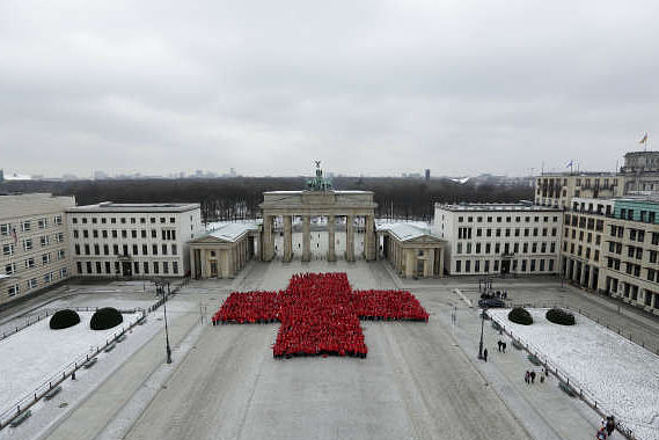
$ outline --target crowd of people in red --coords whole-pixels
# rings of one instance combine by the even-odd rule
[[[219,322],[228,323],[268,323],[276,321],[277,312],[278,312],[277,302],[278,292],[264,291],[252,291],[241,293],[235,292],[230,295],[219,310],[212,317],[213,326]]]
[[[362,319],[377,320],[393,320],[428,321],[429,315],[414,296],[409,291],[383,290],[365,290],[361,291],[354,291],[356,307],[358,316]]]
[[[280,321],[281,325],[273,350],[273,356],[277,358],[283,357],[329,355],[365,357],[368,353],[359,319],[428,321],[428,314],[410,292],[387,290],[352,291],[346,273],[306,273],[293,275],[286,290],[278,292],[259,291],[242,293],[232,293],[212,318],[213,326],[222,323],[264,323]]]

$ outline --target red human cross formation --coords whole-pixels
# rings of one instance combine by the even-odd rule
[[[261,323],[282,322],[272,351],[275,358],[297,356],[329,355],[366,357],[368,351],[360,324],[359,319],[423,321],[427,322],[429,315],[414,296],[409,291],[383,290],[352,290],[345,273],[307,273],[293,275],[286,290],[277,292],[269,291],[233,292],[212,318],[213,325],[224,323]]]

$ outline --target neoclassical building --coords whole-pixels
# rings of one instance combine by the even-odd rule
[[[418,277],[444,277],[444,249],[447,242],[439,237],[433,234],[428,230],[409,223],[395,223],[382,225],[377,228],[377,242],[381,243],[380,256],[390,262],[398,275],[405,278]]]

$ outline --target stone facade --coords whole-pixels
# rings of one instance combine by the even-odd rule
[[[73,275],[81,277],[109,278],[114,277],[144,278],[161,277],[183,277],[189,272],[189,255],[187,242],[203,233],[199,204],[120,204],[105,202],[94,205],[67,208],[67,223],[70,236],[70,251],[73,261]]]
[[[2,249],[0,255],[0,304],[6,303],[32,293],[68,278],[71,274],[70,254],[68,248],[69,239],[66,224],[66,209],[75,205],[75,199],[71,197],[56,197],[49,194],[34,193],[21,195],[0,195],[0,245]]]
[[[436,204],[433,227],[433,234],[448,241],[444,270],[452,275],[515,274],[523,275],[534,274],[554,274],[558,272],[558,262],[562,221],[562,213],[559,209],[519,203],[517,204],[468,204],[450,205]]]

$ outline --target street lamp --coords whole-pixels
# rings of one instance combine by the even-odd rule
[[[485,313],[486,309],[484,306],[481,310],[481,330],[479,346],[478,359],[484,359],[483,353],[484,337],[484,327]]]
[[[165,326],[166,346],[167,363],[170,364],[172,363],[171,350],[169,339],[168,329],[167,310],[166,306],[168,294],[170,293],[170,283],[159,279],[155,281],[158,293],[162,294],[163,302],[163,310]],[[167,285],[167,295],[164,290],[165,282]]]

